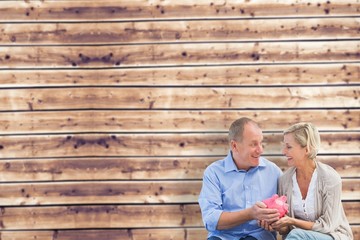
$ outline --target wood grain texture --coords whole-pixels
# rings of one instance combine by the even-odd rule
[[[198,227],[202,226],[200,207],[196,204],[164,205],[98,205],[66,206],[44,207],[18,207],[2,208],[0,215],[2,222],[0,229],[5,229],[9,230],[18,229],[55,229],[94,228],[127,228],[132,227],[136,228],[167,227]],[[356,205],[354,211],[359,207]]]
[[[215,161],[223,158],[225,156],[185,157],[152,157],[98,157],[75,158],[37,159],[18,159],[14,160],[4,159],[0,160],[0,169],[2,173],[0,176],[0,182],[4,183],[9,182],[77,181],[86,180],[91,180],[95,181],[100,180],[167,180],[171,179],[178,180],[201,180],[206,167]],[[317,156],[318,160],[333,167],[343,178],[353,178],[360,177],[360,155],[351,155],[329,156]],[[286,159],[282,156],[266,156],[266,158],[278,165],[284,171],[288,168]]]
[[[314,2],[310,2],[305,0],[295,1],[262,0],[258,1],[216,0],[210,2],[206,0],[199,0],[195,2],[190,0],[178,1],[164,1],[158,0],[152,1],[140,0],[120,2],[108,0],[97,2],[87,0],[75,1],[42,1],[26,1],[19,3],[15,1],[7,1],[2,4],[0,10],[0,21],[81,21],[137,20],[152,19],[203,18],[246,18],[269,17],[282,17],[295,16],[299,17],[310,16],[328,17],[329,16],[349,16],[358,15],[360,11],[359,1],[353,0],[335,0],[331,1],[321,0]]]
[[[358,84],[360,77],[360,63],[347,63],[345,64],[283,65],[233,66],[181,67],[155,68],[109,69],[102,69],[44,70],[6,70],[0,71],[1,87],[5,88],[26,87],[50,87],[73,86],[110,86],[114,87],[121,86],[228,86],[269,86],[284,85],[288,86],[305,85],[337,85],[342,84],[349,85]]]
[[[110,181],[98,182],[94,181],[90,182],[69,182],[47,183],[24,183],[4,184],[0,185],[0,201],[3,206],[32,205],[65,205],[88,204],[138,204],[161,203],[196,203],[201,189],[202,182],[198,180],[194,181],[184,181],[122,181],[118,182]],[[344,199],[352,199],[351,190],[346,185],[344,192]],[[358,184],[356,180],[352,180],[348,184]]]
[[[172,134],[130,134],[88,134],[66,135],[12,136],[0,136],[0,158],[18,158],[41,157],[56,157],[117,156],[198,156],[225,155],[228,150],[228,145],[227,134],[219,133],[194,133],[184,134],[180,133]],[[321,133],[321,139],[322,143],[318,154],[356,154],[360,153],[360,147],[358,143],[360,136],[360,132],[334,132],[330,133]],[[264,154],[281,154],[281,148],[282,134],[276,133],[264,133]]]
[[[207,235],[205,228],[196,227],[198,228],[158,228],[146,229],[142,228],[138,229],[124,229],[116,230],[112,229],[104,230],[70,230],[48,231],[0,231],[1,240],[22,240],[26,239],[49,240],[57,239],[58,240],[81,240],[85,239],[90,240],[97,240],[101,239],[112,240],[194,240],[205,239]]]
[[[260,63],[264,64],[285,63],[304,63],[343,62],[341,63],[360,61],[360,41],[317,41],[315,42],[282,42],[208,43],[187,44],[127,45],[120,45],[98,46],[95,48],[92,46],[34,46],[30,48],[21,46],[0,47],[0,69],[15,68],[80,68],[123,67],[152,66],[206,65],[219,64],[253,64]]]
[[[350,131],[360,130],[360,110],[356,109],[330,110],[302,110],[291,109],[287,110],[244,110],[240,111],[226,110],[169,110],[165,111],[157,110],[103,110],[93,111],[89,110],[79,111],[53,111],[39,112],[35,111],[27,112],[6,112],[0,113],[0,132],[3,134],[28,134],[51,133],[111,132],[201,132],[227,132],[233,120],[244,116],[248,116],[258,122],[263,131],[283,131],[286,127],[284,124],[285,121],[289,126],[298,122],[303,122],[310,121],[321,131],[333,131],[337,130]]]
[[[194,240],[205,239],[207,236],[207,231],[203,228],[169,228],[163,229],[134,229],[112,230],[71,230],[49,231],[25,231],[21,232],[13,231],[0,231],[1,240],[23,240],[27,238],[41,240],[52,240],[55,238],[58,240],[80,240],[85,238],[89,240],[107,239],[108,240],[151,240],[155,239],[160,240]],[[360,226],[356,225],[350,225],[355,239],[360,238]],[[277,239],[280,239],[279,234]]]
[[[134,43],[183,42],[193,42],[204,41],[208,42],[217,41],[240,41],[283,40],[307,40],[332,39],[335,34],[337,39],[357,39],[360,35],[358,29],[360,25],[359,18],[311,18],[307,19],[271,19],[233,20],[221,21],[217,20],[189,21],[134,22],[78,23],[35,23],[13,24],[0,24],[0,45],[11,45],[24,44],[28,45],[49,44],[53,45],[68,44],[99,44]]]
[[[140,206],[118,205],[87,205],[75,206],[35,207],[3,207],[0,216],[2,222],[1,229],[11,230],[18,229],[53,229],[100,228],[127,228],[132,227],[136,228],[157,227],[201,227],[203,224],[201,218],[200,207],[196,204],[174,205],[167,205],[144,205]],[[360,202],[343,202],[344,209],[351,224],[360,224],[360,219],[358,215],[360,207]]]
[[[281,153],[282,131],[291,124],[302,121],[311,121],[321,130],[322,146],[318,160],[332,166],[342,177],[342,200],[356,239],[360,237],[360,145],[360,104],[359,100],[360,86],[360,4],[359,0],[318,0],[313,2],[306,0],[233,0],[195,1],[153,0],[55,1],[51,0],[17,1],[7,0],[0,3],[0,240],[36,239],[41,240],[125,239],[132,240],[197,240],[206,238],[197,198],[201,187],[203,172],[211,163],[224,157],[228,151],[227,131],[233,120],[246,115],[258,121],[264,132],[264,156],[284,170],[288,168],[286,159]]]
[[[123,181],[119,182],[109,181],[99,182],[95,181],[89,182],[68,182],[34,183],[12,183],[0,185],[0,201],[3,206],[27,206],[66,205],[89,204],[143,204],[160,203],[171,204],[176,203],[178,204],[197,203],[202,184],[202,180],[197,180],[189,181],[184,180],[180,181]],[[360,178],[354,178],[352,179],[342,179],[342,195],[341,199],[347,201],[351,200],[356,201],[360,198]]]
[[[0,110],[4,111],[31,110],[97,109],[162,109],[248,109],[267,108],[271,109],[306,108],[357,108],[359,105],[360,86],[348,87],[341,86],[337,87],[329,87],[283,87],[261,88],[251,87],[229,88],[224,87],[178,88],[141,88],[137,87],[117,88],[101,88],[97,87],[89,88],[39,89],[0,89]]]

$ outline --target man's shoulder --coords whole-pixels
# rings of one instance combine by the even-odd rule
[[[220,159],[213,162],[211,164],[206,167],[205,172],[205,173],[208,172],[220,171],[224,169],[225,167],[225,159],[227,158],[222,158],[224,159]]]
[[[260,164],[265,167],[269,169],[270,169],[282,172],[280,168],[273,162],[264,157],[260,157]]]

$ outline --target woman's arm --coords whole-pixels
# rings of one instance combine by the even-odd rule
[[[314,224],[314,222],[307,221],[290,217],[286,216],[284,216],[284,217],[277,221],[271,224],[271,227],[276,230],[280,232],[285,230],[285,227],[289,228],[291,226],[295,226],[295,227],[307,230],[311,230]]]

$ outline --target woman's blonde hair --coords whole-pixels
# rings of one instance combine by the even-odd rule
[[[319,150],[320,146],[320,137],[319,133],[317,129],[313,124],[309,123],[298,123],[293,125],[284,131],[284,135],[291,133],[294,135],[295,141],[301,145],[302,147],[306,147],[307,148],[309,152],[308,157],[311,159],[315,159]]]

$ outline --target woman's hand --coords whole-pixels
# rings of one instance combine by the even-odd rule
[[[279,233],[279,234],[283,235],[288,234],[290,230],[290,226],[288,226],[282,227],[278,229],[274,229],[272,226],[272,224],[269,224],[269,222],[262,220],[258,220],[258,225],[268,231],[278,231]]]
[[[272,223],[271,226],[273,229],[279,231],[284,228],[293,225],[293,218],[286,216],[283,217],[277,221]]]

